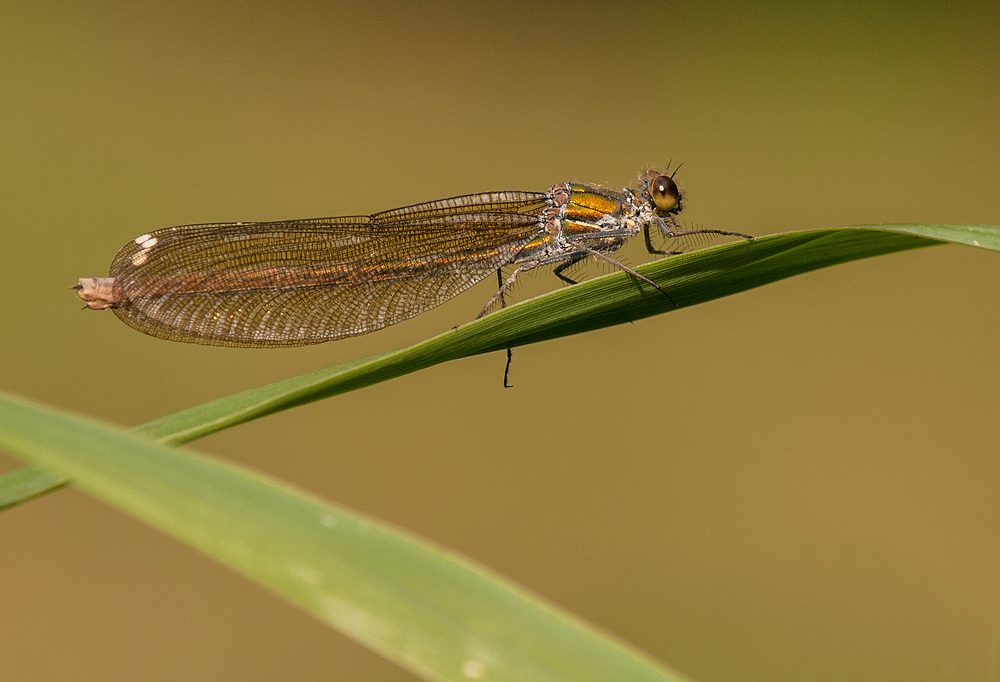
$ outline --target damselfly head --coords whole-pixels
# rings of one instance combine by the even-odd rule
[[[647,171],[639,176],[639,191],[651,204],[656,212],[662,214],[675,214],[681,210],[681,191],[671,176],[662,174],[657,171]]]

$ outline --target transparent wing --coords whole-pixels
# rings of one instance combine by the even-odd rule
[[[540,231],[540,214],[547,204],[545,193],[496,192],[445,199],[372,215],[261,223],[229,223],[170,227],[139,236],[120,250],[111,265],[115,312],[127,324],[150,335],[171,340],[217,345],[256,347],[305,345],[369,332],[411,317],[445,302],[512,260]]]

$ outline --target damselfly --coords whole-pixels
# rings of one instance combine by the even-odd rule
[[[416,315],[442,303],[506,266],[515,266],[483,311],[499,300],[521,272],[543,265],[555,265],[555,274],[572,283],[562,272],[588,256],[608,261],[671,297],[659,286],[608,256],[643,230],[647,248],[654,253],[649,230],[655,228],[666,237],[699,234],[750,236],[717,230],[678,230],[674,217],[682,208],[683,196],[672,176],[649,170],[638,177],[638,189],[616,191],[592,184],[560,183],[545,192],[501,191],[459,196],[368,215],[255,223],[227,223],[174,226],[143,234],[125,245],[112,260],[109,278],[79,278],[78,295],[91,310],[110,309],[128,325],[149,335],[175,341],[239,347],[274,347],[306,345],[370,332]]]

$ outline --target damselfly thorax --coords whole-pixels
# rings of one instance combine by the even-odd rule
[[[659,286],[608,257],[642,230],[651,253],[650,229],[669,237],[690,234],[748,235],[714,230],[679,231],[673,217],[682,209],[683,195],[671,176],[651,171],[640,174],[637,189],[617,191],[590,184],[560,183],[543,192],[501,191],[459,196],[368,215],[256,223],[221,223],[169,227],[141,235],[124,246],[114,258],[107,278],[81,278],[75,288],[90,309],[112,309],[123,322],[145,333],[169,340],[228,346],[269,347],[305,345],[367,333],[411,317],[439,305],[506,266],[516,266],[483,311],[497,301],[522,271],[551,264],[559,277],[571,265],[589,256],[608,261],[655,287]]]

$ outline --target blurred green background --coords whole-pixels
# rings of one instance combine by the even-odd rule
[[[81,276],[103,276],[117,248],[140,233],[174,224],[367,213],[456,194],[499,189],[542,190],[561,180],[634,186],[636,171],[674,161],[688,199],[683,217],[694,224],[755,234],[873,222],[1000,223],[1000,7],[995,3],[840,3],[695,6],[689,3],[433,4],[6,2],[0,10],[0,264],[5,282],[0,327],[0,388],[127,426],[246,388],[417,342],[473,318],[494,289],[491,281],[416,319],[367,336],[302,349],[245,351],[166,343],[134,332],[109,314],[82,312],[69,287]],[[510,391],[502,390],[503,353],[463,360],[217,434],[193,447],[255,467],[464,553],[657,656],[696,680],[1000,680],[1000,425],[997,418],[1000,254],[950,245],[849,264],[657,318],[516,350]],[[414,678],[213,562],[71,489],[0,514],[0,680],[147,680],[410,679]],[[559,280],[544,272],[524,278],[515,299],[557,288]],[[620,252],[627,264],[649,259],[639,242]],[[0,455],[0,472],[21,465]]]

